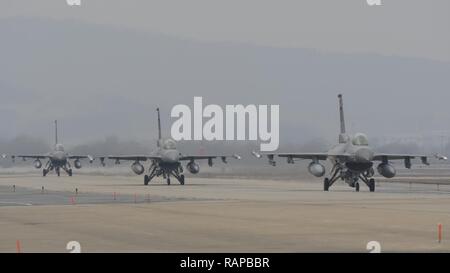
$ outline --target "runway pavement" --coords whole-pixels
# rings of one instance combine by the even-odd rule
[[[378,183],[376,193],[370,193],[366,187],[361,186],[361,192],[357,192],[340,182],[328,192],[323,192],[321,180],[316,178],[293,180],[223,178],[219,179],[189,177],[185,186],[175,184],[167,187],[159,178],[149,186],[143,186],[143,176],[110,176],[85,174],[71,177],[43,177],[31,173],[23,174],[0,175],[0,252],[15,252],[18,239],[23,252],[67,252],[66,243],[75,240],[80,242],[83,252],[281,252],[367,252],[366,246],[369,241],[379,241],[384,252],[449,252],[450,248],[446,235],[450,229],[450,185],[422,184],[409,184],[406,177],[401,178],[403,183]],[[444,241],[437,243],[437,226],[440,222],[444,227]]]

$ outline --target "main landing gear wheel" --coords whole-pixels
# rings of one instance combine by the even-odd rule
[[[59,168],[55,168],[57,169],[55,170],[57,174],[58,178],[60,175],[60,169]]]
[[[170,182],[170,177],[167,177],[167,185],[170,185],[171,181]]]
[[[71,177],[73,175],[72,170],[68,170],[68,175]]]
[[[373,178],[369,180],[369,188],[370,192],[374,192],[375,190],[375,181]]]
[[[329,178],[325,178],[324,181],[324,191],[328,191],[329,189],[329,185],[330,181]]]
[[[356,192],[359,192],[360,188],[360,186],[358,182],[355,183],[355,188]]]
[[[185,176],[183,175],[180,176],[180,181],[179,181],[181,185],[184,185],[185,183]]]
[[[49,172],[45,169],[43,169],[43,176],[44,178],[47,174]]]
[[[148,175],[145,175],[144,178],[144,185],[148,186],[147,185],[149,184],[150,180]]]

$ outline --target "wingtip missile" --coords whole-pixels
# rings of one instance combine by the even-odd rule
[[[250,152],[253,153],[251,154],[257,158],[261,158],[263,156],[261,154],[255,151]]]
[[[446,161],[448,160],[448,157],[440,154],[435,154],[435,158],[439,160]]]

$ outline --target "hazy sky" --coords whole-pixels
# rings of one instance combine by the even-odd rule
[[[450,134],[450,88],[450,34],[450,1],[384,0],[382,7],[369,7],[364,0],[318,0],[302,1],[272,0],[166,0],[162,1],[112,0],[82,0],[82,7],[69,7],[64,0],[0,0],[0,140],[23,135],[37,137],[53,143],[53,119],[59,118],[63,143],[78,144],[113,136],[129,140],[153,140],[156,135],[155,107],[162,108],[164,135],[170,130],[169,113],[174,104],[192,105],[194,96],[203,96],[206,104],[280,104],[280,136],[283,143],[297,144],[318,137],[335,142],[338,130],[337,93],[344,93],[349,132],[361,131],[373,136],[416,136],[424,134]]]
[[[23,16],[39,16],[63,20],[68,19],[138,29],[207,41],[227,41],[269,46],[311,48],[348,53],[367,52],[389,55],[429,58],[436,60],[450,61],[450,0],[382,0],[383,6],[370,7],[364,0],[242,0],[82,0],[82,7],[68,7],[65,0],[1,0],[0,17]]]

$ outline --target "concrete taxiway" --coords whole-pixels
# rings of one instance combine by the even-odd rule
[[[16,241],[20,241],[22,252],[67,252],[66,245],[69,241],[79,241],[83,252],[345,252],[367,252],[366,246],[369,241],[379,241],[384,252],[449,252],[450,248],[446,235],[450,229],[450,185],[395,183],[378,183],[376,193],[370,193],[364,186],[358,194],[342,183],[338,183],[328,192],[323,192],[321,181],[313,178],[293,180],[222,178],[218,179],[189,177],[185,186],[176,185],[168,186],[159,179],[149,186],[143,185],[141,176],[78,175],[71,177],[41,177],[32,173],[0,175],[0,252],[16,252]],[[443,226],[444,236],[442,243],[438,243],[437,226],[440,222]]]

